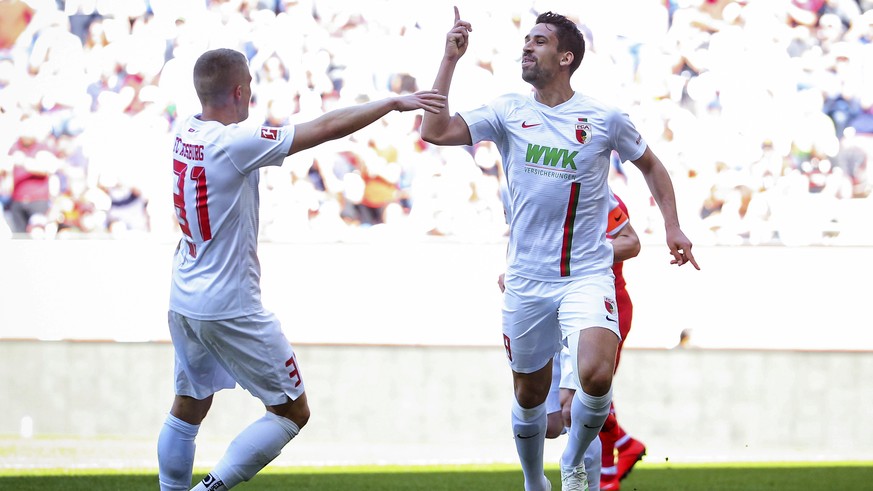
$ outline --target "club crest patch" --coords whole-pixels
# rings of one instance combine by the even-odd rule
[[[591,125],[588,123],[587,118],[578,118],[579,122],[575,124],[575,135],[577,140],[580,144],[584,144],[590,141],[592,133]]]
[[[608,314],[613,315],[615,315],[617,311],[616,303],[614,299],[606,297],[604,297],[604,304]]]

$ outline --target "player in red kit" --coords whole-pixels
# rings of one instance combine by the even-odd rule
[[[599,435],[602,444],[601,491],[616,491],[620,489],[620,480],[627,476],[637,461],[645,455],[646,449],[643,444],[626,433],[617,422],[615,408],[613,403]],[[619,316],[619,329],[621,336],[616,357],[616,371],[619,364],[622,348],[631,328],[633,312],[633,305],[629,294],[626,288],[626,281],[623,275],[623,261],[616,261],[612,267],[615,278],[615,299],[618,306]],[[619,204],[619,208],[614,208],[609,215],[611,220],[617,215],[628,215],[627,207],[616,194]],[[618,457],[616,458],[614,449],[618,449]]]

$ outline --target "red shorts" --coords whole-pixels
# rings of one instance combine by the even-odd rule
[[[633,305],[629,294],[625,288],[616,289],[616,303],[618,307],[619,317],[619,329],[621,336],[621,340],[618,347],[615,366],[617,371],[619,363],[623,345],[631,329],[633,313]]]

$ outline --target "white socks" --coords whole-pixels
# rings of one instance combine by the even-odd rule
[[[598,435],[600,430],[608,415],[612,396],[612,388],[606,394],[597,397],[586,394],[583,390],[577,390],[572,403],[571,412],[572,424],[568,433],[568,442],[561,459],[561,467],[565,469],[575,468],[582,463],[585,450]]]
[[[525,479],[525,491],[544,491],[548,489],[545,485],[544,468],[543,460],[545,435],[547,424],[547,416],[545,404],[528,409],[521,407],[513,397],[512,418],[512,427],[518,454]]]
[[[225,454],[210,474],[190,491],[224,491],[252,478],[263,468],[280,454],[283,447],[299,433],[299,427],[289,419],[267,412],[262,418],[254,422],[240,433],[230,444]]]
[[[161,491],[185,491],[189,489],[191,483],[195,450],[195,438],[199,430],[199,425],[192,425],[177,418],[171,414],[168,414],[158,439],[159,481]]]
[[[589,487],[589,491],[600,491],[601,472],[602,462],[602,446],[600,438],[596,437],[589,445],[585,451],[583,460],[585,467]]]

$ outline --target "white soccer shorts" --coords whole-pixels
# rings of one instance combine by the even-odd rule
[[[511,370],[520,373],[531,373],[544,367],[553,356],[566,344],[566,340],[572,333],[593,327],[608,328],[620,338],[613,274],[591,276],[560,282],[532,280],[507,273],[505,277],[505,286],[503,310],[503,340]]]
[[[279,320],[270,311],[235,319],[207,321],[191,319],[171,310],[168,315],[169,328],[175,351],[175,394],[203,399],[222,389],[234,388],[237,383],[268,406],[281,405],[289,399],[296,400],[305,390],[294,350],[283,333]]]

